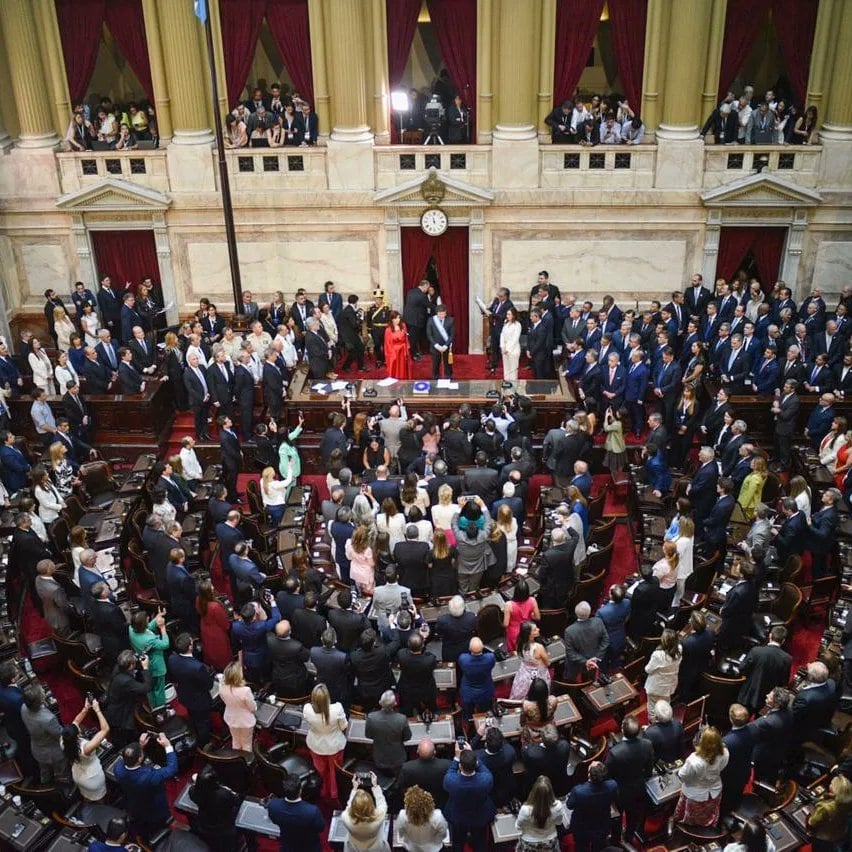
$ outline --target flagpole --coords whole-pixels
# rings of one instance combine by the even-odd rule
[[[235,314],[243,313],[241,277],[238,257],[237,244],[227,164],[224,145],[221,115],[219,111],[218,88],[211,20],[206,0],[196,3],[196,14],[202,11],[205,31],[212,97],[217,156],[228,252]]]

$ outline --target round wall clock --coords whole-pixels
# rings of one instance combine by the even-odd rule
[[[447,230],[448,224],[448,218],[445,212],[441,209],[437,207],[432,207],[423,212],[420,222],[422,231],[430,236],[436,237],[441,235]]]

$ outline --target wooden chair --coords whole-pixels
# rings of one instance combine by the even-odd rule
[[[731,704],[736,701],[741,687],[746,681],[746,677],[727,678],[702,672],[701,677],[701,689],[706,695],[705,711],[708,721],[723,729],[728,721],[728,712]]]
[[[100,659],[95,659],[82,666],[69,659],[67,665],[71,679],[74,684],[83,695],[88,692],[92,692],[96,697],[106,693],[109,683],[109,677],[99,674],[104,665]]]
[[[606,483],[601,491],[601,493],[588,501],[587,510],[590,526],[602,520],[604,506],[609,488],[609,483]]]
[[[795,583],[801,573],[802,565],[802,560],[800,555],[793,554],[787,558],[780,574],[780,580],[782,583],[787,582]]]
[[[489,644],[502,641],[505,636],[505,631],[502,621],[502,612],[499,606],[495,604],[490,604],[481,608],[477,615],[477,623],[476,634],[485,644]]]
[[[588,575],[596,575],[607,572],[610,567],[614,544],[610,543],[609,545],[588,553],[585,564],[583,567],[584,573]]]
[[[236,751],[232,749],[224,749],[214,752],[208,746],[202,749],[197,749],[196,754],[201,760],[210,764],[214,769],[219,780],[224,784],[242,796],[247,795],[252,788],[253,774],[253,767],[249,765],[245,752]]]
[[[56,553],[63,553],[68,549],[69,541],[69,526],[66,518],[61,515],[50,524],[48,530],[48,534]]]
[[[648,661],[648,656],[638,656],[628,663],[623,668],[623,672],[628,681],[636,688],[640,690],[645,678],[645,667]]]
[[[684,732],[685,739],[690,739],[697,732],[705,713],[706,696],[702,696],[686,704],[681,722]]]
[[[547,637],[556,636],[561,638],[567,626],[568,618],[568,612],[564,609],[553,609],[549,610],[540,610],[540,617],[539,626],[542,636]]]
[[[806,617],[810,620],[825,614],[834,602],[839,588],[836,576],[828,575],[815,580],[808,590],[804,604]],[[800,591],[800,603],[802,598]]]
[[[60,655],[65,661],[76,663],[81,669],[89,663],[99,660],[98,650],[91,647],[83,638],[88,634],[71,634],[63,635],[53,632],[51,637]]]
[[[118,496],[119,485],[112,476],[108,463],[104,461],[96,461],[86,463],[80,466],[79,475],[91,505],[98,507],[103,507],[113,502]]]
[[[25,801],[31,801],[44,813],[51,813],[55,810],[64,811],[67,806],[67,799],[59,788],[49,785],[44,785],[37,781],[26,778],[18,782],[12,781],[5,786],[8,794],[20,796]]]
[[[253,750],[256,760],[257,769],[262,783],[269,794],[278,795],[282,782],[287,775],[286,770],[275,760],[285,749],[285,745],[281,742],[266,750],[256,739],[253,744]]]
[[[717,567],[720,561],[720,554],[717,550],[712,556],[695,566],[692,574],[685,580],[685,591],[692,592],[703,595],[708,595],[715,579],[716,575]]]
[[[588,602],[593,612],[596,610],[603,592],[604,580],[608,569],[606,568],[600,570],[597,574],[586,579],[579,581],[575,586],[570,599],[568,607],[568,612],[573,614],[574,608],[582,601]],[[608,549],[611,553],[612,548]]]
[[[594,525],[591,527],[588,544],[591,545],[597,545],[600,549],[605,549],[613,544],[615,530],[617,522],[617,518],[612,518],[611,520]]]
[[[86,513],[86,508],[77,495],[71,494],[65,501],[65,506],[61,513],[68,524],[69,528],[74,527],[78,522]]]

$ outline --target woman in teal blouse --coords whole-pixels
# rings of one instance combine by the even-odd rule
[[[166,630],[165,616],[162,612],[149,622],[145,611],[139,611],[133,617],[129,629],[129,639],[132,650],[138,654],[147,654],[149,661],[149,668],[152,678],[152,688],[148,695],[148,699],[151,710],[165,705],[165,681],[166,669],[164,653],[171,645]]]
[[[282,428],[281,441],[279,448],[279,471],[282,477],[286,479],[291,474],[295,485],[301,473],[301,463],[298,450],[293,442],[300,436],[303,430],[304,419],[300,414],[298,426],[288,433]],[[269,426],[273,431],[277,431],[277,425],[272,421]]]

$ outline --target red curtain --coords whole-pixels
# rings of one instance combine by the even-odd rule
[[[455,319],[455,329],[454,352],[465,355],[468,351],[469,263],[468,238],[468,227],[451,227],[441,236],[435,239],[433,247],[441,290],[442,301],[447,305],[449,315]]]
[[[107,26],[115,41],[118,48],[127,61],[143,88],[150,103],[154,103],[154,95],[145,29],[143,9],[141,0],[111,0],[106,4],[105,17]]]
[[[443,61],[457,90],[471,111],[471,140],[476,141],[476,50],[477,0],[426,0]]]
[[[776,32],[787,73],[793,89],[793,100],[803,107],[808,106],[805,102],[815,30],[819,0],[772,0],[772,9]]]
[[[610,0],[609,7],[614,55],[627,100],[637,113],[641,110],[644,63],[646,23],[648,0]]]
[[[464,227],[450,227],[441,237],[431,238],[418,227],[403,227],[401,231],[401,245],[403,276],[403,289],[404,295],[422,280],[426,271],[430,258],[434,257],[437,268],[442,300],[447,305],[449,314],[455,321],[455,338],[454,351],[459,354],[466,354],[468,350],[468,268],[468,229]]]
[[[730,281],[739,269],[754,241],[756,228],[746,227],[725,227],[721,229],[719,246],[717,258],[717,269],[716,276]]]
[[[314,99],[308,6],[307,0],[268,0],[266,11],[266,20],[281,54],[295,89],[316,110]]]
[[[752,229],[757,232],[751,246],[757,270],[757,276],[765,292],[770,291],[778,276],[781,264],[781,256],[787,233],[787,228],[779,228],[763,227]]]
[[[410,54],[421,6],[421,0],[386,0],[386,17],[389,87],[391,93],[399,86]],[[395,143],[399,142],[399,128],[391,116],[391,141]]]
[[[724,98],[750,52],[761,29],[765,24],[772,0],[728,0],[724,36],[719,82],[719,100]],[[787,20],[785,26],[793,30],[794,38],[798,36],[798,25],[792,23],[798,16]]]
[[[159,284],[159,269],[154,234],[149,230],[105,231],[96,230],[91,232],[98,276],[98,280],[105,275],[109,275],[117,292],[122,293],[126,282],[131,282],[133,291],[145,276],[150,276],[155,284]]]
[[[240,99],[246,84],[256,49],[260,31],[266,10],[267,0],[220,0],[221,25],[228,103],[229,108],[233,107]]]
[[[73,104],[83,102],[93,74],[100,45],[105,14],[105,0],[55,0],[55,4],[62,45],[70,98]],[[34,92],[33,96],[38,98],[39,94]]]
[[[605,0],[558,0],[556,18],[556,41],[554,83],[554,103],[558,105],[572,97],[585,67],[596,36]]]

